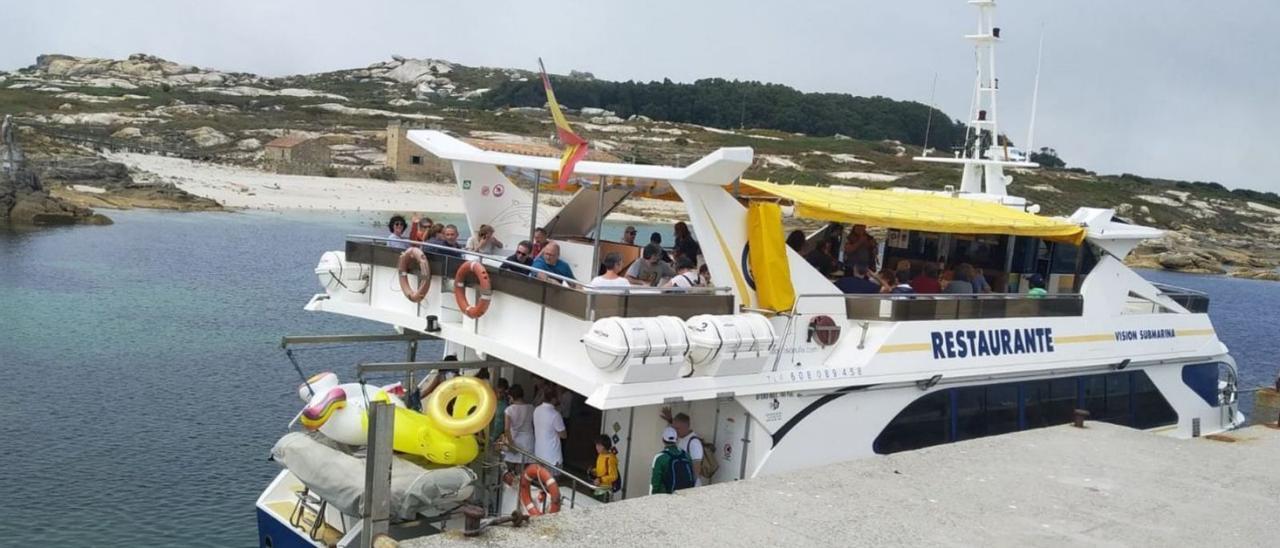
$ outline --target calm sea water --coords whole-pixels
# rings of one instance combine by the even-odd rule
[[[322,251],[340,248],[344,234],[381,234],[372,215],[237,213],[187,214],[133,211],[111,213],[116,225],[0,233],[0,509],[0,545],[185,546],[256,546],[253,500],[279,468],[265,457],[301,404],[293,391],[300,380],[278,346],[281,335],[293,334],[390,332],[385,326],[301,310],[310,296],[320,290],[312,270]],[[1280,346],[1268,319],[1280,308],[1280,284],[1149,272],[1149,278],[1211,292],[1214,323],[1241,365],[1246,386],[1271,382],[1276,371]],[[351,379],[356,361],[403,359],[400,345],[305,349],[298,353],[307,374],[327,369]]]

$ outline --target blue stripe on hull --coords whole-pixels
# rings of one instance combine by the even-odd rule
[[[258,525],[259,548],[313,548],[317,546],[307,538],[304,533],[278,520],[261,508],[256,509]]]

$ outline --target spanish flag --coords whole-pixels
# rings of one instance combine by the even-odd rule
[[[588,146],[587,141],[572,131],[555,97],[550,80],[541,59],[539,58],[542,79],[547,97],[547,102],[557,129],[558,138],[566,146],[561,159],[560,168],[556,175],[561,191],[566,188],[572,174],[574,166],[587,154]]]

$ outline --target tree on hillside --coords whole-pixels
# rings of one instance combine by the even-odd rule
[[[1037,163],[1041,166],[1047,168],[1062,168],[1066,167],[1066,163],[1059,157],[1055,149],[1048,147],[1041,147],[1038,152],[1032,152],[1029,157],[1030,161]]]
[[[945,149],[963,143],[964,126],[937,110],[917,102],[897,101],[883,97],[862,97],[833,93],[804,93],[787,86],[750,81],[733,81],[717,78],[699,80],[691,84],[674,83],[669,79],[645,83],[571,79],[553,77],[557,98],[562,104],[576,108],[595,107],[610,110],[625,118],[636,114],[654,119],[724,128],[750,127],[825,136],[839,134],[867,140],[891,139],[922,146],[931,115],[930,145]],[[509,81],[499,85],[485,95],[487,107],[543,106],[545,98],[540,82],[530,80],[525,82]]]

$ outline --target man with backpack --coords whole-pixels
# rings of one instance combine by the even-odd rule
[[[655,455],[652,467],[650,494],[670,494],[680,490],[694,487],[696,479],[693,464],[686,452],[677,447],[678,436],[674,428],[666,427],[662,434],[664,446],[662,450]]]
[[[694,464],[696,486],[701,486],[709,482],[718,469],[719,464],[715,457],[713,447],[709,451],[710,444],[706,443],[699,434],[692,430],[690,417],[685,413],[678,413],[673,416],[669,407],[664,407],[660,413],[660,417],[666,421],[677,433],[677,447],[685,452]]]

